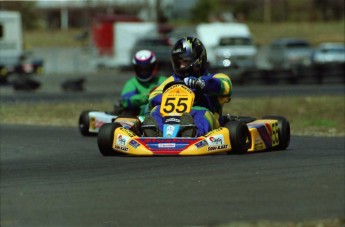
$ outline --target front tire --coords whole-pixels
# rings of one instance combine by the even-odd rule
[[[89,130],[90,125],[89,112],[92,112],[92,110],[84,110],[86,111],[82,111],[79,117],[79,129],[80,133],[84,136],[92,136],[96,135],[94,133],[90,133]]]
[[[111,156],[118,155],[119,153],[112,149],[114,138],[114,134],[116,129],[123,126],[119,123],[105,123],[100,127],[98,135],[98,140],[97,140],[99,151],[105,156]]]
[[[229,130],[230,134],[230,140],[232,149],[229,153],[233,153],[243,154],[247,153],[251,145],[251,136],[249,130],[247,126],[244,122],[236,121],[230,121],[226,123],[224,127],[225,127]]]
[[[263,119],[270,119],[277,120],[279,129],[278,133],[279,141],[279,145],[275,148],[278,150],[284,150],[289,146],[290,140],[290,126],[289,122],[285,117],[279,116],[264,116]]]

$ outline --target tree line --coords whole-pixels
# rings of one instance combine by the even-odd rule
[[[198,0],[192,12],[194,21],[197,22],[203,22],[208,20],[216,15],[220,15],[225,12],[231,12],[237,20],[243,21],[266,22],[276,22],[299,21],[308,21],[312,22],[321,21],[336,21],[344,19],[344,0],[328,0],[330,1],[322,0]]]

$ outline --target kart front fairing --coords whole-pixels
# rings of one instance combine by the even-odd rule
[[[220,128],[212,131],[206,135],[201,137],[193,138],[171,137],[172,138],[156,137],[140,137],[136,135],[131,131],[125,128],[121,127],[115,130],[113,144],[112,148],[124,154],[135,155],[183,155],[202,155],[225,152],[231,149],[229,131],[225,128]]]

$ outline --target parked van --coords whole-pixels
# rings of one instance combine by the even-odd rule
[[[95,55],[91,62],[93,66],[101,68],[105,67],[106,68],[122,67],[126,68],[131,66],[131,50],[139,39],[148,35],[149,34],[157,34],[157,25],[153,22],[140,22],[137,18],[133,17],[111,16],[103,15],[96,18],[91,25],[91,40],[95,51]]]
[[[23,43],[22,39],[21,20],[21,16],[19,12],[5,11],[0,11],[0,79],[5,80],[7,76],[17,62],[19,57],[22,53],[22,43]]]
[[[209,23],[198,25],[196,29],[198,36],[205,46],[208,52],[208,60],[212,68],[222,68],[227,67],[236,68],[240,68],[244,70],[248,69],[252,69],[256,67],[256,62],[257,48],[254,42],[253,36],[250,31],[247,25],[242,23]]]

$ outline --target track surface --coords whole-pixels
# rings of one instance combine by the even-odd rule
[[[320,219],[345,217],[345,181],[344,138],[293,137],[288,150],[244,155],[222,155],[191,157],[103,157],[98,151],[96,137],[82,137],[76,128],[63,128],[28,126],[17,126],[1,125],[1,226],[209,226],[238,221],[255,221],[259,220],[282,221],[316,220]]]

